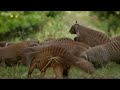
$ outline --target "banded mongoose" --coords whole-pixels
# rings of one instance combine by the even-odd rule
[[[83,43],[77,42],[71,39],[67,38],[61,38],[59,39],[51,40],[48,42],[46,42],[46,41],[42,43],[38,46],[29,47],[25,49],[26,54],[28,52],[32,52],[38,50],[39,50],[39,48],[46,46],[53,46],[54,45],[61,46],[68,49],[70,52],[72,50],[74,55],[78,56],[77,55],[79,56],[81,52],[86,50],[92,47],[89,47],[91,46],[86,45]],[[76,52],[80,52],[78,53],[74,53]],[[77,51],[75,51],[75,50],[76,50]]]
[[[91,48],[89,46],[82,43],[73,41],[74,40],[70,41],[64,40],[66,41],[58,41],[54,42],[54,40],[52,44],[52,42],[48,43],[48,42],[43,44],[39,46],[37,46],[29,47],[25,49],[25,53],[33,52],[38,51],[43,47],[48,46],[60,46],[66,49],[74,55],[78,57],[80,57],[81,52],[85,51],[89,48]],[[68,73],[70,68],[69,68],[64,71],[62,72],[64,72],[63,75],[64,77],[68,77]]]
[[[67,68],[72,65],[73,66],[75,66],[79,68],[85,72],[89,73],[90,74],[91,74],[95,72],[95,70],[93,66],[90,62],[87,61],[82,59],[75,56],[66,49],[62,47],[58,46],[48,46],[40,48],[40,50],[35,52],[29,53],[27,55],[27,61],[29,66],[28,77],[29,79],[31,76],[31,75],[35,68],[39,69],[41,72],[41,76],[42,78],[45,74],[46,70],[48,67],[52,67],[56,76],[55,78],[61,78],[63,74],[63,70]]]
[[[92,47],[99,45],[101,45],[111,41],[109,37],[103,33],[92,29],[84,26],[83,25],[75,24],[74,24],[69,31],[71,34],[75,34],[78,36],[73,39],[76,41],[78,41],[86,44]]]
[[[24,50],[25,53],[29,53],[29,52],[35,52],[35,51],[39,51],[39,49],[41,49],[41,47],[45,47],[45,46],[60,46],[68,50],[69,51],[72,52],[72,54],[74,54],[75,56],[78,56],[79,58],[81,52],[86,51],[88,49],[92,47],[87,46],[87,45],[83,45],[83,43],[80,43],[80,42],[70,42],[70,41],[62,41],[63,43],[60,42],[55,42],[53,43],[51,42],[51,43],[43,44],[38,46],[29,47]],[[64,43],[65,42],[65,43]]]
[[[110,62],[113,62],[120,63],[120,42],[118,41],[113,41],[109,42],[105,44],[93,47],[94,48],[89,49],[84,52],[82,52],[81,57],[81,58],[85,58],[84,59],[89,61],[93,63],[96,68],[98,68],[104,66]]]
[[[35,46],[38,45],[38,42],[34,41],[24,41],[26,42],[22,42],[16,43],[12,45],[5,47],[0,48],[0,59],[5,62],[6,66],[9,66],[16,65],[19,61],[24,62],[20,60],[24,59],[23,58],[24,53],[23,55],[23,53],[24,49],[31,46]]]

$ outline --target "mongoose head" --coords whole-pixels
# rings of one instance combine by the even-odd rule
[[[78,24],[74,24],[70,29],[69,32],[72,34],[76,34],[76,30],[79,25]]]
[[[72,34],[76,34],[76,29],[77,29],[79,25],[76,20],[76,24],[72,25],[71,29],[68,31]]]

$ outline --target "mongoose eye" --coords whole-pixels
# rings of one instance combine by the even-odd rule
[[[78,41],[79,37],[75,37],[74,40],[74,41]]]

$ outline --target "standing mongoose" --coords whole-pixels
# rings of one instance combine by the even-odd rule
[[[69,40],[65,38],[60,39],[62,38],[55,40],[57,41],[53,40],[55,41],[46,42],[46,41],[41,44],[38,46],[29,47],[25,49],[25,53],[28,53],[38,51],[42,48],[40,47],[51,46],[60,46],[66,49],[74,55],[78,57],[80,57],[81,52],[85,51],[89,48],[91,48],[89,46],[79,42],[77,42],[73,40]],[[70,67],[65,69],[64,68],[63,75],[64,77],[68,77],[68,75]]]
[[[95,70],[93,66],[90,62],[87,61],[82,59],[75,56],[70,52],[66,49],[62,47],[58,46],[44,46],[46,47],[41,47],[39,50],[39,51],[28,53],[27,54],[27,61],[29,66],[28,77],[29,79],[31,76],[31,75],[35,68],[38,68],[41,72],[41,74],[42,78],[45,74],[46,70],[48,67],[52,67],[54,71],[56,76],[55,78],[61,78],[63,74],[63,70],[67,68],[72,65],[73,66],[75,66],[79,68],[85,72],[90,73],[88,74],[93,74],[91,73],[95,72]]]

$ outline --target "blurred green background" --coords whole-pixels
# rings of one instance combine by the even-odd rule
[[[75,24],[76,19],[80,25],[81,24],[94,29],[105,32],[107,35],[112,36],[113,36],[120,33],[120,29],[119,24],[120,20],[119,19],[120,15],[120,11],[0,11],[0,41],[4,40],[11,41],[16,41],[32,39],[43,40],[49,38],[54,38],[67,37],[72,38],[76,35],[71,35],[69,32],[69,30],[73,24]]]

